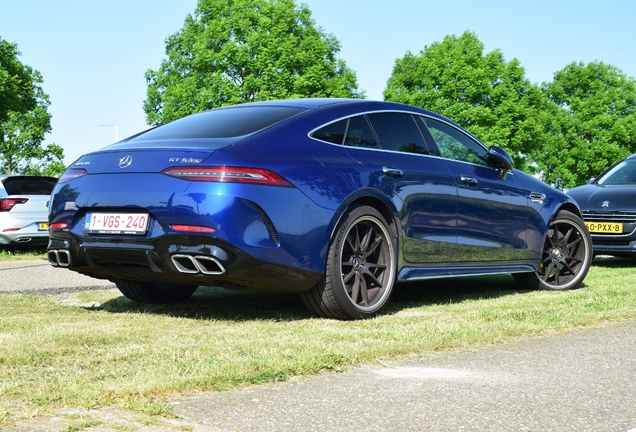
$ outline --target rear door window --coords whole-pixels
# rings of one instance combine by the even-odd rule
[[[377,148],[378,146],[372,130],[365,116],[359,116],[349,119],[349,122],[344,143],[348,146],[368,148]]]
[[[410,153],[429,155],[429,150],[415,121],[411,114],[401,113],[379,113],[368,115],[369,119],[379,139],[381,148],[388,150]]]

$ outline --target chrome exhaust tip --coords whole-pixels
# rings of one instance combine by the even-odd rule
[[[179,272],[189,274],[195,274],[199,273],[199,270],[191,255],[184,255],[178,254],[176,255],[172,255],[171,258],[172,263]]]
[[[71,263],[71,258],[69,250],[50,250],[46,253],[50,264],[55,267],[69,267]]]
[[[207,275],[223,275],[226,271],[222,264],[216,259],[212,257],[204,256],[195,256],[194,261],[198,267],[200,272]]]
[[[223,275],[226,271],[222,264],[214,257],[202,256],[194,256],[182,254],[171,255],[171,260],[178,272],[189,274],[199,274],[199,273],[207,275]]]

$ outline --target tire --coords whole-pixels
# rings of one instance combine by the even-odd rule
[[[395,281],[396,270],[395,235],[381,214],[370,206],[354,206],[343,218],[339,224],[329,245],[324,276],[310,291],[300,294],[304,304],[315,314],[323,317],[345,320],[370,318],[377,315],[387,304]]]
[[[513,274],[514,279],[525,288],[530,289],[559,290],[567,290],[577,288],[587,275],[593,256],[592,240],[588,230],[581,218],[568,211],[561,211],[550,224],[542,252],[539,271],[531,273],[521,273]]]
[[[191,297],[193,293],[197,290],[198,286],[159,284],[148,284],[134,283],[118,281],[116,285],[122,294],[129,299],[135,302],[141,303],[158,304],[174,303],[186,300]]]

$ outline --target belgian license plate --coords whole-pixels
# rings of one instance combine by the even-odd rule
[[[87,233],[100,234],[115,234],[138,235],[142,235],[146,233],[148,224],[149,216],[147,213],[88,213],[85,219],[83,231]]]
[[[49,224],[47,223],[39,223],[38,226],[38,231],[48,231],[49,227]]]
[[[589,232],[594,233],[623,234],[623,223],[616,223],[594,222],[584,222],[588,228]]]

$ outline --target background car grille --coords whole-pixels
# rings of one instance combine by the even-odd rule
[[[621,246],[628,247],[633,245],[633,242],[625,241],[615,241],[611,242],[605,241],[594,241],[594,246],[605,246],[612,247]]]
[[[585,221],[592,221],[615,222],[632,223],[636,223],[636,212],[624,212],[620,211],[612,212],[585,211],[582,211],[582,216]]]

